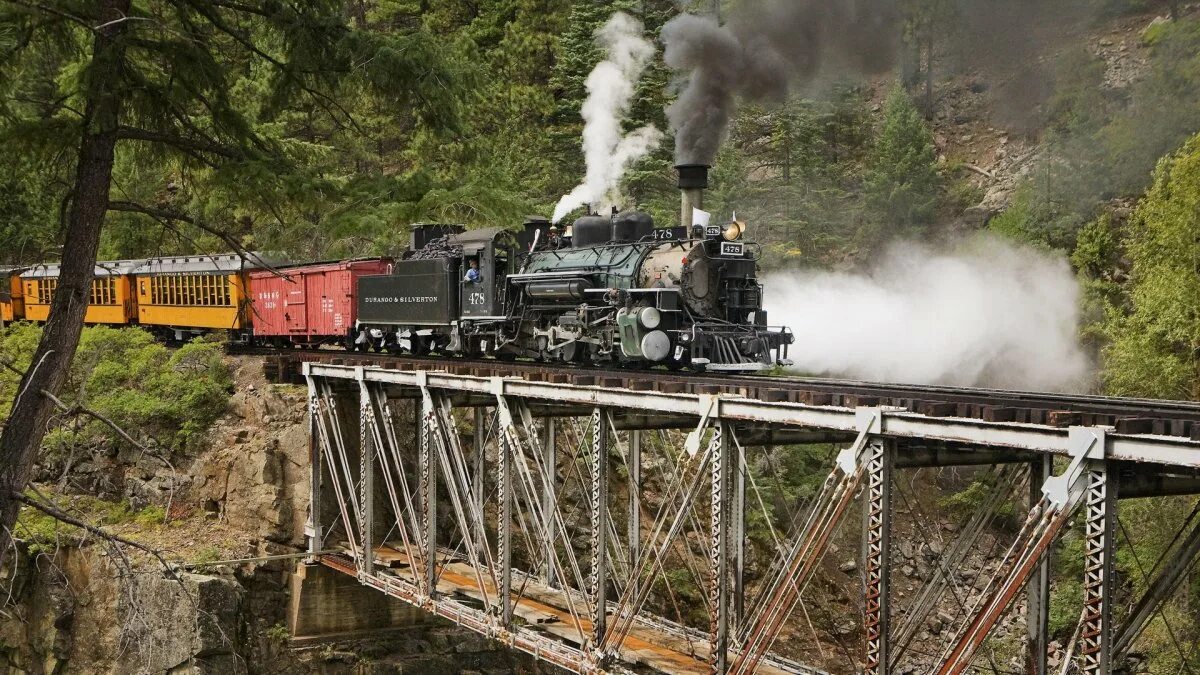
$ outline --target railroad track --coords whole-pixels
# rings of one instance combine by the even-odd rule
[[[723,375],[659,370],[637,370],[606,367],[568,366],[555,363],[361,353],[316,349],[281,350],[268,348],[231,347],[230,354],[264,358],[264,367],[269,380],[300,383],[300,364],[306,361],[402,369],[433,368],[459,374],[482,376],[516,376],[554,382],[679,393],[732,393],[774,402],[788,401],[816,405],[862,406],[875,405],[902,407],[927,416],[975,418],[993,422],[1022,422],[1055,426],[1094,425],[1115,427],[1117,433],[1180,436],[1200,440],[1200,402],[1119,398],[1102,396],[924,385],[892,384],[802,376]]]

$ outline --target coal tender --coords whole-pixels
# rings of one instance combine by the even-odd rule
[[[757,247],[744,239],[744,223],[692,226],[693,209],[700,209],[707,182],[707,166],[679,166],[683,226],[658,230],[649,214],[631,210],[609,216],[586,215],[561,231],[542,218],[529,218],[517,236],[503,230],[432,230],[418,225],[407,259],[397,261],[394,274],[360,278],[359,321],[353,341],[358,348],[408,353],[531,358],[555,362],[743,372],[784,364],[792,335],[786,328],[770,327],[762,303],[762,288],[757,277]]]

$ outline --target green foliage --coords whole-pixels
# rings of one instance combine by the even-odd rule
[[[150,440],[175,451],[196,448],[209,426],[225,411],[232,385],[231,375],[223,359],[223,348],[219,343],[195,341],[172,351],[155,341],[150,333],[134,328],[89,327],[83,332],[78,353],[62,397],[66,405],[78,404],[104,416],[144,443]],[[63,451],[75,444],[105,443],[121,445],[125,443],[107,424],[84,415],[60,421],[44,442],[50,451]],[[20,369],[27,368],[41,329],[31,324],[17,324],[0,332],[0,357],[12,362]],[[9,411],[19,381],[15,373],[0,370],[0,410]]]
[[[199,550],[195,555],[192,562],[196,566],[210,565],[221,560],[222,556],[221,550],[215,546],[207,546]]]
[[[903,88],[895,87],[885,105],[883,127],[869,158],[865,181],[866,202],[879,234],[883,236],[918,233],[931,223],[942,191],[942,179],[937,170],[937,158],[932,135],[923,118]]]
[[[1082,540],[1078,532],[1078,528],[1074,528],[1061,539],[1061,543],[1053,553],[1054,566],[1053,567],[1054,583],[1049,612],[1049,629],[1050,635],[1062,640],[1064,644],[1070,637],[1079,623],[1080,615],[1083,605],[1083,563],[1085,559]]]
[[[730,143],[718,154],[706,207],[723,218],[734,214],[749,223],[752,238],[765,246],[765,264],[770,267],[805,261],[831,261],[843,259],[861,225],[862,204],[861,189],[863,166],[871,138],[865,91],[842,86],[825,102],[794,98],[776,107],[745,106],[733,125]]]
[[[1006,237],[1041,248],[1069,252],[1074,246],[1074,235],[1084,220],[1081,215],[1063,208],[1062,204],[1035,183],[1028,182],[1018,188],[1008,209],[991,219],[988,226],[991,231]]]
[[[88,523],[97,526],[108,527],[133,523],[146,527],[161,525],[165,518],[165,512],[161,507],[150,506],[140,511],[133,511],[127,501],[111,502],[88,495],[74,495],[68,496],[57,495],[54,500],[57,505]],[[33,507],[22,506],[15,528],[19,539],[26,542],[32,554],[51,553],[61,544],[76,543],[85,534],[80,528],[66,523]],[[39,494],[29,494],[31,498],[42,500],[43,496]]]
[[[1081,50],[1069,52],[1057,68],[1056,80],[1062,84],[1045,107],[1050,151],[1019,190],[1010,209],[993,221],[992,228],[1007,235],[1065,251],[1074,250],[1077,231],[1100,214],[1104,203],[1112,198],[1138,195],[1146,188],[1156,162],[1200,129],[1200,21],[1182,20],[1156,24],[1147,76],[1128,87],[1127,95],[1119,96],[1104,84],[1106,64],[1098,57]]]
[[[994,487],[996,475],[990,472],[981,475],[964,489],[946,496],[941,499],[939,503],[940,507],[964,517],[983,507]],[[995,511],[1002,524],[1011,525],[1016,513],[1016,509],[1011,501],[1003,501]]]
[[[284,623],[278,623],[266,629],[264,635],[270,641],[280,645],[285,645],[291,640],[292,636],[290,631]]]
[[[1112,343],[1105,352],[1105,388],[1114,395],[1196,399],[1200,394],[1200,361],[1196,350],[1200,342],[1200,286],[1200,225],[1195,218],[1200,206],[1200,134],[1190,139],[1176,155],[1161,162],[1156,172],[1153,185],[1131,218],[1126,246],[1132,263],[1128,311],[1112,311],[1107,327]]]
[[[162,507],[156,506],[148,506],[137,513],[133,516],[133,521],[137,524],[144,527],[151,527],[161,525],[166,521],[166,511]]]
[[[14,164],[16,182],[0,171],[0,183],[8,197],[0,202],[0,243],[15,242],[0,257],[34,263],[53,251],[58,208],[72,181],[89,78],[103,77],[121,103],[125,139],[118,143],[111,193],[120,210],[110,212],[101,251],[107,257],[228,249],[229,243],[207,232],[214,227],[244,245],[315,257],[373,252],[375,235],[462,205],[454,213],[489,213],[488,195],[458,189],[474,182],[416,165],[414,152],[432,156],[439,142],[472,132],[463,125],[472,66],[468,55],[419,24],[402,21],[403,9],[386,2],[378,11],[388,23],[374,23],[375,11],[349,25],[350,4],[334,0],[302,4],[254,1],[245,3],[139,1],[123,37],[117,63],[93,63],[90,26],[104,22],[95,3],[67,0],[52,11],[37,5],[6,5],[0,17],[16,37],[0,65],[0,137],[23,162]],[[380,214],[397,218],[383,223],[365,218]]]

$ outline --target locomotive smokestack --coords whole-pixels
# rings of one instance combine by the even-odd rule
[[[703,199],[704,191],[709,185],[708,180],[709,166],[700,164],[683,164],[675,167],[678,172],[678,185],[682,193],[681,212],[681,224],[690,232],[693,222],[693,209],[703,209]]]

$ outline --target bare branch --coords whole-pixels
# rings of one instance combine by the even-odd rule
[[[12,372],[20,377],[24,377],[25,371],[20,370],[12,363],[6,360],[0,359],[0,366]]]
[[[111,26],[119,24],[126,21],[147,21],[154,22],[150,17],[126,16],[114,20],[109,21],[94,27],[93,30],[98,32]]]
[[[70,406],[46,390],[41,390],[42,395],[50,399],[55,406],[66,415],[85,415],[103,423],[132,445],[146,453],[153,455],[145,446],[134,439],[122,428],[109,418],[97,412],[80,405]]]
[[[210,226],[186,214],[174,210],[152,207],[128,201],[110,201],[109,210],[144,214],[164,223],[172,221],[185,222],[219,238],[244,260],[252,264],[258,265],[278,276],[283,276],[281,272],[260,256],[248,250],[227,233],[219,229]]]
[[[50,399],[55,406],[67,416],[87,416],[99,421],[109,427],[123,439],[145,454],[155,458],[167,466],[173,474],[170,494],[164,516],[164,520],[168,519],[174,497],[174,481],[177,471],[172,463],[165,457],[149,448],[136,440],[119,425],[108,417],[81,404],[70,406],[49,392],[42,390],[42,394]],[[156,441],[156,445],[162,446]]]
[[[75,517],[55,506],[29,497],[23,493],[14,491],[10,493],[12,499],[37,510],[62,522],[76,527],[108,541],[112,541],[139,550],[152,556],[173,576],[177,576],[173,567],[158,550],[146,545],[112,533]]]

